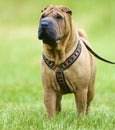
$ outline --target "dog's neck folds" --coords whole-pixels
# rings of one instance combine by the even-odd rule
[[[50,59],[50,60],[55,62],[56,65],[58,65],[64,61],[65,61],[66,58],[70,55],[71,55],[71,51],[72,53],[75,49],[78,43],[77,33],[76,35],[75,31],[71,31],[71,33],[70,31],[66,37],[68,38],[64,38],[59,42],[61,43],[59,43],[55,46],[51,46],[47,44],[45,44],[43,45],[44,49],[44,52],[43,52],[46,56],[47,54],[48,59]]]

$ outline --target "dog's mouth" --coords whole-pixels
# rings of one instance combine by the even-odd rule
[[[56,37],[54,33],[51,32],[46,30],[44,31],[43,29],[39,29],[38,34],[38,38],[43,41],[44,44],[55,45],[59,43],[60,43],[61,38],[60,37]]]
[[[48,44],[55,45],[59,43],[60,41],[60,39],[52,39],[48,37],[44,37],[46,38],[40,39],[42,40],[44,44]]]

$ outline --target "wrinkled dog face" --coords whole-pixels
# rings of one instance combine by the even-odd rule
[[[71,10],[66,7],[58,6],[54,6],[50,5],[48,6],[42,11],[42,15],[41,15],[39,27],[38,32],[38,38],[43,41],[43,43],[55,46],[56,45],[63,39],[63,37],[69,33],[70,28],[68,28],[72,25],[66,25],[70,22],[66,22],[71,19],[70,15],[72,14]]]

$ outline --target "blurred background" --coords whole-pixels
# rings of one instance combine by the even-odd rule
[[[111,0],[52,0],[0,0],[0,103],[4,104],[9,102],[18,103],[24,103],[24,102],[28,103],[37,102],[41,99],[43,90],[42,87],[40,75],[40,61],[42,49],[42,42],[37,39],[37,35],[39,20],[42,7],[43,9],[47,5],[51,4],[68,6],[72,10],[73,14],[72,15],[76,28],[83,28],[86,32],[88,36],[90,42],[94,50],[100,55],[110,60],[115,61],[115,1]],[[96,60],[97,62],[97,69],[96,88],[96,92],[98,90],[97,97],[101,95],[103,91],[106,97],[108,93],[113,94],[115,78],[115,66],[104,63],[100,61]]]

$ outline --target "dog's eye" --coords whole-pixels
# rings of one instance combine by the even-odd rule
[[[44,13],[41,17],[41,18],[45,18],[45,17]]]
[[[59,14],[57,14],[56,18],[58,19],[62,19],[62,16]]]

